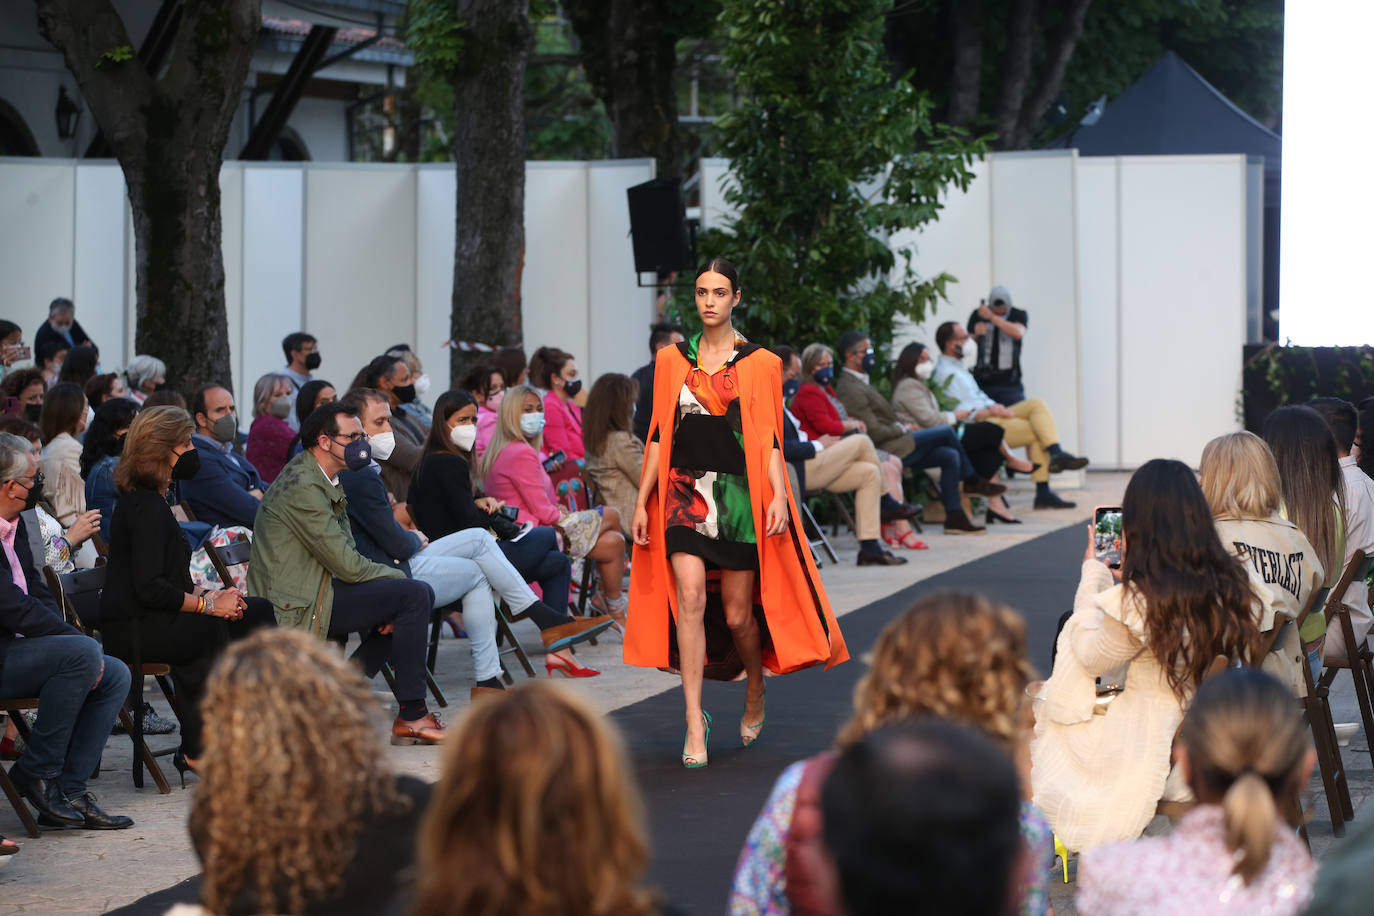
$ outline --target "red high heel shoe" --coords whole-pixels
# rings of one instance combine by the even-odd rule
[[[601,671],[582,665],[571,659],[555,655],[545,655],[545,665],[548,676],[552,678],[554,671],[559,671],[568,677],[582,678],[598,676]]]
[[[902,547],[912,550],[922,550],[929,549],[929,545],[923,541],[916,537],[914,530],[908,530],[898,542]]]
[[[897,536],[895,526],[891,523],[886,523],[881,525],[881,538],[886,545],[890,548],[895,548],[899,546],[901,542]]]

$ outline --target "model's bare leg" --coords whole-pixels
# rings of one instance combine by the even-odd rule
[[[702,713],[701,698],[705,652],[704,616],[706,599],[704,562],[700,557],[681,552],[671,554],[670,558],[677,584],[677,599],[676,630],[684,698],[687,736],[682,755],[699,759],[706,751],[705,726]]]

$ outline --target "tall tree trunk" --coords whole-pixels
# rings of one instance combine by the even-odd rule
[[[664,15],[654,0],[563,0],[564,7],[578,38],[582,65],[597,96],[602,100],[613,128],[613,155],[619,158],[650,157],[656,160],[657,174],[662,177],[679,175],[683,167],[681,140],[677,123],[677,89],[674,82],[677,35],[664,26]]]
[[[1027,91],[1037,36],[1038,0],[1013,0],[1007,38],[1007,48],[996,125],[996,147],[1002,149],[1014,148],[1012,144],[1025,95]]]
[[[524,239],[525,130],[524,119],[524,81],[532,34],[528,0],[459,0],[457,14],[464,27],[464,46],[453,75],[456,116],[454,147],[456,163],[456,244],[451,323],[452,339],[506,346],[522,345],[519,287]],[[450,358],[451,381],[455,384],[482,358],[454,349]]]
[[[167,383],[187,393],[209,380],[232,387],[224,293],[219,175],[231,120],[238,106],[261,23],[260,0],[186,4],[165,74],[154,80],[132,54],[132,46],[120,15],[108,0],[37,0],[39,30],[63,55],[123,171],[133,216],[136,259],[136,351],[156,355],[168,365]]]
[[[1085,18],[1092,0],[1073,0],[1065,12],[1065,21],[1055,43],[1049,50],[1049,56],[1044,74],[1035,93],[1023,104],[1010,148],[1020,149],[1027,146],[1053,100],[1058,94],[1068,67],[1083,29]]]
[[[977,117],[981,87],[981,66],[983,35],[981,19],[981,0],[955,0],[952,11],[954,32],[953,39],[954,57],[946,122],[954,126],[967,126]]]

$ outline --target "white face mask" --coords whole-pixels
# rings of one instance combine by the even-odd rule
[[[451,442],[459,449],[464,452],[470,452],[475,442],[477,431],[475,424],[463,424],[451,428],[449,435]]]
[[[533,437],[539,434],[545,426],[545,418],[543,412],[536,412],[522,415],[520,421],[521,430],[526,437]]]
[[[422,397],[427,393],[431,386],[431,382],[427,375],[419,374],[413,381],[417,397]]]
[[[971,366],[976,363],[978,354],[978,344],[971,338],[965,340],[962,346],[962,358],[965,364]]]
[[[388,459],[394,450],[395,442],[394,432],[387,431],[370,436],[369,440],[374,458],[379,461],[384,461]]]
[[[927,380],[932,376],[934,368],[934,364],[932,360],[927,360],[918,364],[915,368],[915,374],[917,378],[923,381]]]

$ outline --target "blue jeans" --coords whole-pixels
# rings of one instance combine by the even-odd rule
[[[939,467],[941,471],[940,484],[942,503],[947,512],[961,509],[959,483],[976,474],[953,427],[942,426],[917,431],[911,434],[915,444],[915,449],[901,460],[905,466],[915,468]]]
[[[103,654],[100,644],[88,636],[73,634],[16,639],[11,643],[0,669],[0,694],[11,697],[36,696],[41,702],[26,752],[17,764],[28,774],[44,780],[58,779],[62,791],[72,799],[85,794],[87,778],[94,772],[130,686],[130,672],[125,663]],[[91,688],[99,675],[99,684]]]
[[[556,536],[553,528],[540,526],[534,529],[517,542],[501,541],[497,545],[512,565],[527,582],[538,582],[542,591],[543,602],[559,614],[568,613],[571,579],[571,560],[558,549]]]

